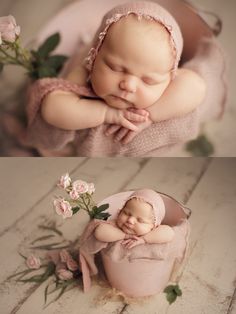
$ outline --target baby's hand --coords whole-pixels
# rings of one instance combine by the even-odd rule
[[[149,113],[145,110],[141,109],[134,109],[120,110],[109,107],[107,107],[107,110],[105,116],[105,123],[117,125],[120,127],[122,126],[126,129],[134,131],[138,130],[138,128],[133,122],[139,123],[144,122],[148,119],[148,117]]]
[[[148,127],[152,124],[152,121],[148,118],[146,121],[137,123],[134,123],[137,128],[136,131],[125,128],[118,125],[112,125],[108,126],[105,132],[105,135],[108,136],[114,135],[114,141],[116,142],[120,141],[123,144],[127,144],[131,142],[134,138],[137,135],[142,131]]]
[[[124,239],[122,242],[122,244],[125,248],[130,249],[138,245],[144,244],[146,243],[143,237],[140,237],[133,235],[128,238],[129,239]]]

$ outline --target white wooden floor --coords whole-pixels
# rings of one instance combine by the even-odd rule
[[[235,0],[229,0],[225,1],[219,0],[190,0],[196,5],[216,13],[223,19],[223,31],[219,38],[226,52],[229,66],[229,99],[225,117],[220,121],[215,121],[208,123],[205,129],[206,134],[215,147],[215,152],[214,156],[223,156],[228,157],[236,156],[236,146],[235,142],[236,134],[236,91],[235,87],[236,79],[236,64],[234,60],[236,53],[236,49],[235,40],[233,40],[235,27],[235,18],[236,4]],[[17,22],[21,26],[23,42],[28,43],[35,38],[38,32],[52,16],[54,16],[60,9],[74,1],[74,0],[10,0],[0,0],[0,16],[9,14],[13,14],[16,18]],[[24,76],[22,72],[11,66],[0,79],[0,107],[11,109],[20,100],[17,91],[24,80]],[[170,156],[189,156],[187,152],[183,149],[178,149],[172,152]],[[94,0],[94,5],[96,5],[97,0]],[[13,97],[17,93],[17,98]]]
[[[1,180],[0,185],[0,249],[0,314],[16,313],[21,314],[53,313],[88,314],[96,313],[155,314],[184,314],[188,313],[197,314],[231,314],[236,313],[235,283],[236,279],[236,253],[235,249],[236,231],[236,159],[226,158],[214,159],[192,158],[114,159],[51,158],[0,158],[0,165]],[[25,268],[24,262],[17,252],[28,254],[31,241],[42,234],[37,225],[50,221],[55,221],[59,224],[59,228],[69,240],[75,240],[82,231],[87,220],[86,216],[79,213],[70,220],[64,221],[54,213],[52,206],[52,198],[60,192],[55,186],[58,177],[68,170],[73,179],[83,179],[96,184],[96,200],[101,200],[110,194],[128,189],[143,187],[150,187],[169,194],[182,201],[192,209],[191,224],[191,241],[187,258],[179,283],[184,295],[169,307],[164,294],[155,296],[143,304],[133,305],[128,305],[120,301],[107,301],[103,304],[96,304],[96,298],[104,293],[101,287],[95,285],[90,292],[85,295],[79,288],[70,291],[64,295],[56,302],[44,309],[44,289],[46,285],[22,284],[16,284],[13,280],[7,281],[7,277]]]

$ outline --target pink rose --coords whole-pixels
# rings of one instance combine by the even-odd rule
[[[64,219],[67,218],[72,217],[73,213],[72,208],[69,202],[65,200],[62,198],[58,198],[53,201],[53,204],[55,208],[57,214],[62,216]]]
[[[69,280],[73,278],[73,273],[71,271],[64,269],[58,269],[57,272],[57,277],[58,275],[59,279],[64,280]]]
[[[68,269],[72,271],[75,271],[79,268],[78,264],[73,258],[69,258],[66,263]]]
[[[71,182],[71,179],[68,173],[65,174],[60,177],[59,183],[58,181],[58,186],[64,189],[65,189],[70,186]]]
[[[75,261],[74,260],[69,252],[65,249],[64,249],[62,250],[61,250],[59,254],[60,256],[61,262],[66,263],[67,268],[72,271],[74,271],[78,269],[78,267],[79,267],[77,262]]]
[[[89,183],[88,186],[88,192],[90,195],[94,193],[95,192],[95,188],[94,183]]]
[[[71,257],[71,256],[67,250],[66,249],[62,249],[59,253],[61,261],[62,262],[66,263],[68,259],[72,258]]]
[[[39,269],[41,265],[41,263],[40,259],[34,256],[35,255],[31,255],[27,258],[26,263],[28,267],[28,268],[33,269]]]
[[[76,200],[78,199],[80,195],[78,194],[80,193],[76,192],[78,191],[73,188],[71,192],[70,190],[69,196],[70,194],[71,199]]]
[[[78,194],[83,194],[87,192],[88,192],[88,183],[84,181],[80,180],[75,181],[72,185],[72,189],[76,191],[77,191]]]
[[[3,40],[9,42],[14,42],[19,35],[20,33],[20,27],[18,26],[17,25],[14,17],[10,15],[8,16],[0,17],[0,29],[1,41]]]

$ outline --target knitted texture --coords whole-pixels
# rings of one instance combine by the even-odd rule
[[[178,65],[181,55],[183,47],[183,40],[181,32],[179,27],[173,16],[167,11],[162,7],[156,3],[147,1],[133,1],[116,7],[111,10],[105,15],[99,28],[95,36],[92,46],[86,59],[86,66],[89,71],[92,71],[93,65],[96,57],[106,35],[111,25],[117,22],[122,18],[126,17],[130,14],[134,14],[140,19],[145,18],[143,19],[153,20],[159,23],[164,26],[170,35],[171,43],[174,49],[175,53],[175,60],[173,68],[173,72],[177,69]]]

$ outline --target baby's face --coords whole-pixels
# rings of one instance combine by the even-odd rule
[[[120,109],[125,109],[130,107],[139,108],[146,108],[155,103],[163,93],[169,84],[171,79],[171,70],[173,67],[174,59],[171,45],[169,35],[165,28],[156,22],[144,20],[138,21],[134,15],[129,15],[111,26],[107,34],[100,50],[96,58],[91,76],[91,83],[95,92],[99,97],[103,98],[108,105]]]
[[[151,205],[139,199],[133,198],[125,204],[124,208],[120,212],[118,216],[116,221],[117,225],[123,232],[127,234],[140,236],[146,234],[151,231],[154,227],[153,216],[153,210]]]

